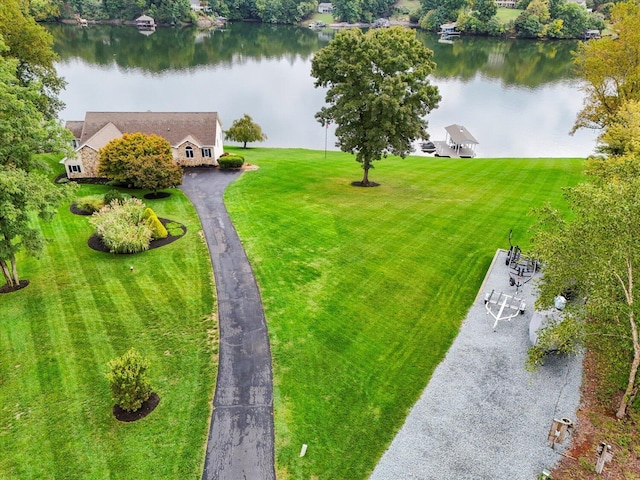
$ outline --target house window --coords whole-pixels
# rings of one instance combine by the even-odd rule
[[[193,148],[190,146],[186,146],[185,149],[185,154],[186,158],[193,158],[194,156]]]
[[[212,156],[210,148],[202,148],[202,157],[208,157],[210,158]]]
[[[81,169],[79,165],[69,165],[69,169],[71,173],[81,173]]]

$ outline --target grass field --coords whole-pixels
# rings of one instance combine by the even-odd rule
[[[524,10],[512,8],[505,8],[499,7],[496,16],[500,24],[505,24],[516,19]]]
[[[258,171],[245,173],[227,192],[225,200],[255,269],[268,318],[275,369],[275,402],[278,478],[365,479],[448,349],[476,293],[496,248],[506,246],[509,229],[514,228],[514,240],[526,247],[529,209],[546,201],[562,206],[561,187],[579,182],[582,160],[388,158],[378,163],[370,177],[382,186],[366,189],[350,187],[350,181],[361,179],[361,170],[349,154],[301,150],[233,149],[261,167]],[[187,236],[169,246],[132,256],[117,256],[95,252],[85,245],[92,230],[86,218],[70,214],[67,204],[43,230],[50,240],[41,259],[20,258],[21,277],[32,282],[27,288],[0,297],[0,478],[129,479],[200,479],[215,371],[216,335],[210,265],[193,208],[179,190],[168,199],[149,202],[159,215],[187,224]],[[151,360],[151,380],[162,399],[157,409],[146,419],[126,425],[111,416],[112,403],[105,375],[107,361],[133,345]],[[104,186],[83,186],[77,196],[106,191]],[[303,442],[309,445],[305,458],[297,457]]]
[[[40,260],[20,257],[19,268],[22,278],[31,281],[28,287],[0,298],[0,479],[201,479],[205,444],[216,372],[217,341],[211,268],[208,253],[200,236],[200,224],[192,206],[180,190],[173,190],[170,198],[146,202],[161,216],[187,225],[187,235],[168,246],[135,255],[111,255],[90,250],[86,242],[92,231],[87,218],[69,213],[69,204],[63,206],[52,222],[41,226],[49,241]],[[113,403],[106,378],[107,362],[132,347],[136,348],[151,362],[150,375],[153,388],[161,398],[159,406],[145,419],[131,423],[117,422],[111,412]],[[106,191],[106,187],[84,185],[77,196]]]
[[[268,321],[274,362],[276,449],[279,479],[364,479],[369,474],[450,345],[479,288],[496,248],[508,247],[508,231],[514,228],[514,242],[526,248],[531,208],[547,202],[562,207],[561,188],[579,182],[583,161],[575,159],[483,159],[389,158],[377,163],[370,177],[382,186],[364,189],[350,186],[351,181],[361,179],[362,171],[349,154],[322,151],[253,149],[245,151],[247,161],[260,165],[260,170],[247,173],[227,190],[226,203],[250,257],[259,282]],[[298,457],[302,443],[309,445],[305,458]]]

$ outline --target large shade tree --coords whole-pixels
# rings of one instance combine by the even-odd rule
[[[62,78],[58,76],[54,66],[57,56],[53,50],[53,37],[32,18],[24,9],[28,3],[20,0],[1,0],[0,5],[0,33],[4,38],[7,48],[0,51],[0,57],[17,59],[17,77],[22,85],[37,88],[41,94],[34,99],[39,111],[48,119],[55,119],[63,106],[58,96],[65,84]]]
[[[32,83],[24,84],[19,78],[18,66],[19,60],[10,57],[6,58],[1,55],[7,48],[0,35],[0,165],[12,165],[25,170],[32,170],[43,166],[35,159],[34,154],[40,152],[62,152],[70,148],[69,142],[71,135],[57,120],[48,118],[43,111],[43,94],[39,87]]]
[[[579,74],[586,82],[583,88],[586,94],[585,105],[578,115],[573,128],[573,132],[580,128],[589,128],[602,129],[607,127],[623,104],[632,100],[640,100],[640,4],[633,2],[617,3],[612,10],[611,21],[616,37],[605,37],[599,40],[584,42],[579,45],[575,62]]]
[[[316,79],[315,86],[327,88],[326,101],[329,105],[320,109],[315,118],[323,125],[336,124],[337,145],[343,151],[355,154],[364,171],[362,185],[370,185],[368,174],[374,162],[389,154],[405,157],[412,151],[412,142],[419,138],[428,139],[426,115],[436,108],[440,99],[437,87],[430,84],[428,77],[436,66],[432,60],[433,52],[416,39],[415,31],[406,28],[395,27],[386,29],[374,29],[364,33],[357,28],[339,32],[332,41],[315,55],[312,61],[312,76]]]
[[[0,166],[0,268],[7,284],[10,288],[18,288],[20,284],[20,278],[18,272],[16,255],[22,250],[31,255],[36,255],[43,249],[44,239],[32,217],[36,216],[46,221],[51,219],[55,214],[60,203],[70,195],[73,190],[72,184],[64,185],[56,185],[43,175],[34,172],[29,173],[11,166]]]
[[[539,307],[545,308],[553,305],[555,295],[563,294],[573,299],[572,308],[565,310],[565,320],[550,325],[542,332],[537,345],[530,352],[530,358],[539,359],[546,349],[553,347],[565,352],[575,352],[583,339],[587,339],[587,345],[605,353],[603,367],[607,367],[619,380],[623,393],[617,406],[616,416],[624,419],[639,390],[640,343],[638,328],[638,317],[640,313],[640,290],[636,287],[640,270],[640,156],[630,156],[598,161],[589,168],[593,181],[567,190],[565,195],[572,214],[572,220],[565,220],[557,211],[547,208],[538,211],[539,221],[534,238],[534,249],[544,265],[544,275],[539,285],[540,289]]]

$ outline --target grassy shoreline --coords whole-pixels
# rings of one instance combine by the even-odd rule
[[[529,210],[547,201],[563,209],[561,188],[581,181],[582,159],[457,159],[421,157],[387,158],[377,163],[369,178],[382,185],[375,188],[354,188],[349,183],[361,179],[362,171],[350,155],[339,152],[324,152],[292,149],[280,150],[256,148],[241,152],[260,169],[245,174],[226,191],[225,202],[246,249],[260,285],[272,343],[278,478],[365,479],[394,435],[458,332],[459,325],[475,297],[495,250],[508,245],[508,230],[514,229],[514,241],[524,247],[528,245]],[[302,460],[298,454],[303,443],[310,445]]]
[[[349,154],[293,149],[229,147],[260,168],[246,173],[226,191],[225,202],[249,256],[259,284],[268,322],[274,364],[277,478],[359,479],[367,477],[453,340],[497,248],[506,246],[509,229],[514,228],[514,240],[526,247],[529,208],[548,201],[562,209],[561,188],[581,181],[582,159],[503,159],[389,158],[376,163],[370,178],[382,185],[375,188],[354,188],[349,182],[361,179],[362,171]],[[201,478],[216,366],[216,329],[211,267],[193,207],[179,190],[173,190],[170,199],[151,202],[158,215],[187,224],[187,236],[171,245],[134,256],[117,256],[91,251],[85,244],[91,231],[86,218],[72,215],[65,204],[52,222],[41,226],[50,241],[41,259],[20,258],[21,276],[33,282],[25,289],[0,297],[0,438],[7,447],[0,463],[1,478]],[[143,421],[123,425],[112,418],[110,395],[104,373],[107,361],[133,345],[151,360],[152,383],[162,399],[157,409]],[[78,196],[105,191],[107,187],[83,185]],[[305,458],[298,457],[302,442],[310,445]]]

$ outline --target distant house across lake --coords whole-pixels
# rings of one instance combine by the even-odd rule
[[[87,112],[83,121],[67,121],[66,126],[74,135],[74,155],[67,157],[62,160],[69,178],[90,178],[98,176],[98,151],[112,140],[119,138],[126,133],[156,134],[164,138],[171,144],[174,161],[177,165],[186,166],[217,165],[217,160],[223,152],[222,128],[217,112]]]
[[[319,3],[318,6],[318,12],[321,13],[333,13],[333,7],[332,3]]]

